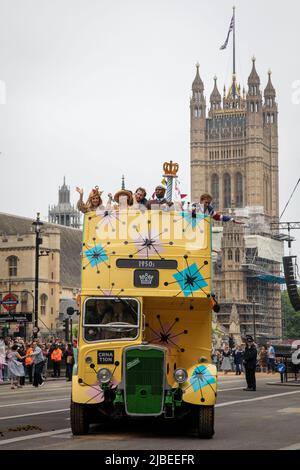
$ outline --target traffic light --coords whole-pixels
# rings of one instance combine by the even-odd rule
[[[63,330],[65,334],[65,340],[68,341],[69,339],[69,320],[68,318],[64,320],[63,321]]]

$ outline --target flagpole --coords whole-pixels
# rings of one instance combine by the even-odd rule
[[[236,58],[235,41],[235,8],[237,7],[233,6],[233,23],[234,21],[233,28],[233,75],[237,74],[236,73]]]

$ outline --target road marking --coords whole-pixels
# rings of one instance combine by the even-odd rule
[[[220,392],[229,391],[240,390],[244,389],[241,387],[234,387],[236,388],[221,389],[217,389],[218,394]]]
[[[64,390],[67,392],[71,391],[70,390],[69,388],[63,387],[52,387],[42,388],[40,391],[40,388],[36,389],[32,387],[32,390],[28,390],[28,388],[27,386],[25,390],[23,390],[19,389],[18,396],[29,393],[32,394],[35,392],[40,394],[43,393],[49,393],[53,391],[60,390]],[[0,397],[3,397],[7,395],[10,396],[14,394],[15,393],[11,390],[8,392],[0,393]]]
[[[13,443],[15,442],[28,440],[46,437],[55,435],[56,434],[62,434],[71,431],[71,429],[70,428],[66,428],[60,430],[52,431],[26,436],[19,437],[3,440],[0,441],[0,446],[3,445]]]
[[[31,416],[47,414],[56,413],[60,412],[69,411],[69,408],[66,409],[54,410],[37,412],[33,413],[24,414],[20,415],[9,416],[5,417],[0,417],[0,420],[5,420],[19,418]]]
[[[277,410],[278,413],[289,414],[300,414],[300,408],[290,407],[288,408],[286,408]]]
[[[280,450],[300,450],[300,443],[299,443],[289,446],[279,449]]]
[[[292,391],[294,392],[289,392],[277,394],[270,395],[259,397],[254,398],[250,399],[240,400],[236,400],[234,401],[217,404],[216,403],[215,407],[223,407],[233,405],[235,404],[246,403],[263,400],[280,397],[282,396],[286,396],[300,393],[300,391]]]
[[[15,403],[10,404],[0,405],[0,408],[7,407],[23,405],[39,404],[40,403],[54,402],[68,400],[71,398],[67,397],[65,398],[61,398],[45,400],[41,400],[29,402]]]

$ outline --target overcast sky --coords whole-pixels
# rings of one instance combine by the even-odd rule
[[[86,195],[92,186],[99,185],[106,193],[118,190],[124,172],[127,188],[134,189],[139,185],[145,186],[151,194],[155,185],[161,181],[162,163],[171,159],[179,163],[182,192],[190,192],[189,161],[189,100],[196,62],[200,62],[200,72],[208,99],[213,87],[213,78],[216,73],[220,90],[230,84],[232,62],[231,41],[226,51],[219,50],[226,37],[232,13],[233,0],[0,0],[0,168],[1,173],[0,196],[2,212],[34,217],[38,210],[46,219],[49,205],[57,203],[58,186],[62,184],[64,175],[72,190],[72,201],[76,203],[75,185],[83,186]],[[280,170],[280,208],[284,207],[300,175],[300,78],[299,29],[300,3],[296,0],[287,0],[283,3],[272,0],[236,1],[237,73],[241,85],[246,84],[251,68],[251,56],[256,55],[256,65],[264,88],[267,81],[267,71],[271,67],[273,84],[276,88],[279,106]],[[282,220],[300,221],[300,187]]]

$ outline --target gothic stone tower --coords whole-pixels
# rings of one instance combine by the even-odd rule
[[[230,208],[233,202],[235,207],[263,207],[265,215],[270,219],[276,221],[278,217],[279,206],[278,199],[278,153],[277,104],[275,100],[276,93],[271,81],[271,75],[269,71],[269,80],[264,92],[264,102],[260,88],[260,80],[255,67],[255,59],[253,59],[252,70],[248,80],[248,93],[242,92],[234,74],[232,83],[227,94],[224,89],[223,103],[217,87],[217,81],[216,77],[213,91],[210,97],[210,107],[207,118],[206,113],[206,100],[204,96],[204,86],[199,74],[199,64],[192,87],[192,97],[190,101],[191,121],[191,187],[193,200],[198,200],[202,192],[209,192],[213,194],[215,208],[221,210]]]
[[[257,72],[253,58],[252,70],[248,79],[248,91],[242,90],[234,73],[228,92],[224,86],[223,100],[217,86],[217,77],[214,78],[214,87],[210,97],[210,104],[207,114],[206,109],[207,105],[204,93],[204,85],[199,73],[199,65],[197,64],[196,76],[192,85],[192,96],[190,101],[191,183],[192,201],[198,201],[202,192],[212,193],[214,206],[217,210],[227,212],[233,208],[237,211],[245,208],[261,213],[271,241],[273,241],[269,223],[278,221],[279,211],[278,187],[278,109],[275,99],[276,93],[271,80],[271,71],[263,97],[260,87],[260,78]],[[259,251],[247,250],[247,229],[230,223],[223,226],[222,255],[215,266],[214,284],[222,307],[218,320],[227,328],[233,303],[237,305],[242,331],[252,333],[254,328],[260,337],[281,337],[280,289],[278,285],[272,285],[254,277],[263,274],[279,275],[279,263],[272,260],[263,260],[258,257]],[[254,260],[254,272],[249,273],[250,255]],[[253,308],[256,313],[257,325],[253,326]],[[269,315],[272,308],[272,319]],[[251,227],[251,217],[249,221]]]
[[[80,213],[70,202],[70,188],[65,184],[65,176],[63,184],[59,189],[59,200],[57,205],[50,207],[49,205],[48,218],[48,222],[72,227],[75,228],[80,228]]]

